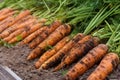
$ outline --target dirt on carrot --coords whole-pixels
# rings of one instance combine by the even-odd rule
[[[64,69],[56,72],[52,72],[51,69],[47,70],[45,70],[39,71],[35,69],[34,64],[37,61],[35,60],[34,60],[30,62],[26,60],[26,58],[28,54],[31,50],[25,45],[23,46],[16,46],[12,48],[1,47],[0,45],[0,63],[1,65],[5,65],[12,69],[14,72],[24,80],[60,80],[65,74],[68,70],[68,68],[71,68],[69,67]],[[108,79],[105,80],[119,80],[120,78],[120,63],[118,67],[116,70],[114,70],[112,74],[107,77]],[[93,68],[88,71],[83,75],[78,78],[78,80],[86,80],[86,79],[90,74],[96,67],[95,65]]]

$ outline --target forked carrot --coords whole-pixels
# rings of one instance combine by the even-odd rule
[[[83,39],[79,41],[78,44],[77,44],[74,46],[73,47],[69,52],[67,55],[66,54],[60,64],[56,67],[55,68],[53,71],[57,71],[64,67],[69,65],[79,59],[83,56],[90,50],[99,44],[99,39],[95,37],[93,37],[89,35],[85,36],[84,38],[81,38]]]
[[[30,48],[34,48],[46,38],[57,28],[61,25],[61,22],[60,21],[56,21],[54,22],[42,33],[35,38],[29,45]]]
[[[102,60],[98,66],[90,75],[87,79],[88,80],[105,80],[105,79],[107,76],[108,75],[116,68],[119,63],[119,58],[117,54],[115,53],[108,53]]]
[[[100,44],[94,48],[87,53],[81,60],[70,69],[67,73],[64,78],[64,80],[74,80],[80,76],[82,75],[96,63],[102,59],[103,57],[103,55],[104,57],[107,52],[108,48],[105,44]]]
[[[19,44],[20,45],[26,44],[33,40],[33,39],[39,35],[43,32],[49,27],[45,26],[41,28],[31,34],[21,41]]]
[[[61,59],[63,58],[65,54],[67,54],[70,49],[80,40],[85,36],[81,33],[78,33],[75,37],[74,36],[72,40],[71,40],[61,49],[54,55],[41,65],[40,69],[46,69],[53,66],[54,64],[59,63],[60,63]]]
[[[56,29],[53,33],[49,35],[47,39],[46,39],[41,43],[31,52],[27,58],[27,60],[35,59],[35,58],[40,56],[40,54],[41,56],[46,47],[48,47],[48,45],[53,46],[64,37],[70,33],[71,29],[71,27],[69,25],[65,24],[63,25],[62,25]]]
[[[48,59],[56,53],[65,45],[69,42],[70,38],[71,37],[66,36],[68,37],[66,37],[61,40],[51,49],[50,49],[43,54],[35,64],[35,66],[37,69]]]

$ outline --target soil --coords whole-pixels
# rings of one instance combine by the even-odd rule
[[[0,64],[7,66],[13,70],[16,74],[24,80],[60,80],[65,74],[68,70],[69,69],[64,69],[57,72],[52,72],[52,69],[47,70],[43,70],[39,71],[40,70],[35,69],[34,64],[37,59],[36,60],[28,61],[27,62],[26,58],[31,50],[31,49],[28,48],[27,45],[25,46],[16,46],[11,48],[7,48],[2,46],[0,48]],[[120,64],[115,71],[106,78],[106,80],[120,80]],[[90,73],[94,70],[96,66],[94,66],[94,67],[85,73],[84,75],[80,76],[78,80],[86,80],[86,79]]]

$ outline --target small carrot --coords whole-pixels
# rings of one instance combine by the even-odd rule
[[[119,63],[119,58],[117,54],[115,53],[108,53],[102,60],[98,66],[90,75],[87,79],[88,80],[105,80],[105,79],[107,76],[108,75],[116,68]]]
[[[24,29],[25,30],[20,33],[19,33],[18,37],[19,36],[23,39],[30,34],[35,31],[39,28],[41,28],[39,27],[43,25],[41,24],[35,24],[37,25],[32,24],[30,25],[29,26],[24,28]],[[9,43],[13,43],[18,41],[18,39],[15,35],[13,39],[8,38],[11,39],[7,42]],[[34,26],[33,27],[33,25],[34,25]],[[9,36],[8,35],[8,37],[9,37]],[[5,39],[5,41],[6,41],[6,40]]]
[[[64,78],[64,80],[74,80],[80,76],[82,75],[96,63],[102,59],[103,57],[103,55],[104,57],[107,52],[108,48],[105,44],[100,44],[94,48],[87,53],[79,62],[72,67],[72,69],[70,69],[67,73]]]
[[[26,44],[33,40],[34,38],[43,32],[49,27],[45,26],[41,28],[31,34],[21,41],[19,44],[20,45]]]
[[[14,35],[13,35],[12,39],[9,40],[8,43],[14,43],[18,41],[19,41],[18,36],[22,39],[24,38],[22,37],[24,37],[28,34],[26,33],[27,34],[23,36],[21,35],[25,30],[25,32],[30,30],[31,27],[35,24],[37,23],[35,22],[33,22],[28,25],[24,26],[24,27],[17,30],[15,32],[20,30],[21,30],[19,34],[17,33]],[[22,31],[22,29],[23,29],[23,30]],[[9,37],[9,36],[8,35],[8,37]],[[13,32],[13,33],[14,33],[14,32]]]
[[[0,26],[6,23],[7,21],[8,23],[11,19],[12,18],[14,17],[12,16],[10,16],[4,19],[5,20],[0,21]],[[14,20],[14,19],[13,18],[13,20]]]
[[[80,40],[84,37],[84,35],[80,33],[79,33],[71,40],[61,49],[54,55],[41,65],[40,69],[46,69],[52,66],[57,63],[60,63],[61,59],[63,58],[65,54],[67,54],[70,49]]]
[[[11,24],[8,25],[11,26],[12,25],[24,17],[31,14],[32,13],[28,10],[26,10],[24,11],[17,15],[19,16],[15,17],[15,19],[12,23],[11,21]]]
[[[7,37],[8,36],[13,32],[16,30],[17,30],[26,26],[34,22],[36,19],[30,19],[30,20],[25,22],[18,26],[14,26],[9,28],[0,34],[0,37],[3,38]]]
[[[9,8],[5,8],[1,10],[0,11],[0,16],[5,15],[13,11],[13,9]]]
[[[56,21],[52,23],[44,32],[39,35],[37,35],[39,36],[35,38],[29,45],[30,48],[34,48],[46,38],[58,27],[62,24],[61,23],[60,21]]]
[[[43,54],[35,64],[35,66],[37,69],[48,59],[60,50],[63,46],[69,42],[70,38],[68,36],[66,37],[61,40],[51,49],[50,49]]]
[[[95,37],[89,36],[91,35],[88,35],[86,36],[79,41],[78,44],[77,44],[74,46],[73,47],[68,53],[68,54],[63,57],[63,59],[60,64],[56,67],[55,68],[53,71],[57,71],[64,67],[65,66],[72,64],[71,63],[76,61],[86,54],[87,52],[99,44],[99,39]]]
[[[62,25],[56,29],[53,33],[49,35],[47,39],[46,39],[41,43],[31,52],[27,58],[27,60],[35,59],[35,58],[40,56],[40,54],[41,56],[43,52],[48,45],[53,46],[54,45],[64,37],[70,33],[71,29],[71,27],[69,25],[65,24],[66,25]]]
[[[10,16],[16,13],[16,11],[12,11],[14,12],[11,12],[5,15],[0,16],[0,21],[1,21]]]
[[[9,17],[7,21],[0,25],[0,33],[2,33],[4,30],[7,29],[9,24],[13,20],[13,17]],[[0,35],[1,35],[1,34]]]

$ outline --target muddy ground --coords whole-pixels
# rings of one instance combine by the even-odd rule
[[[24,80],[58,80],[62,78],[68,70],[69,69],[64,69],[60,71],[56,72],[52,72],[52,69],[46,70],[44,70],[40,71],[35,69],[34,64],[37,59],[36,60],[28,61],[26,59],[27,56],[31,50],[26,46],[16,46],[12,48],[8,48],[0,46],[0,64],[5,65],[12,69],[16,74]],[[108,76],[106,80],[120,80],[120,64],[117,69],[115,71],[114,70],[112,74]],[[77,80],[86,80],[86,79],[90,73],[94,70],[96,66],[93,67],[93,68],[86,72],[83,76],[79,77],[79,79]]]

